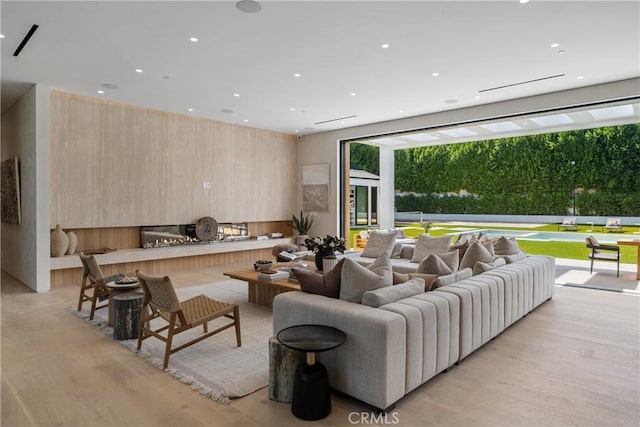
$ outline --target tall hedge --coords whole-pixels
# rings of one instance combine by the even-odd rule
[[[396,196],[396,211],[420,211],[434,213],[523,214],[565,215],[571,213],[575,195],[576,212],[582,215],[603,215],[640,216],[640,124],[625,125],[515,137],[456,144],[431,146],[395,151],[395,189],[403,193],[416,193]],[[358,157],[360,164],[367,164]]]

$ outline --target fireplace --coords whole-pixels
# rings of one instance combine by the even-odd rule
[[[208,244],[233,241],[245,240],[249,240],[248,225],[245,221],[241,223],[218,223],[217,227],[217,231],[210,240],[202,240],[197,237],[196,230],[196,224],[142,226],[140,228],[140,243],[142,248],[151,248],[175,246],[187,245]]]

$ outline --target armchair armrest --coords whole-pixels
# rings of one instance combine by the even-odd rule
[[[593,248],[603,250],[607,250],[619,252],[620,250],[619,246],[615,245],[594,245]]]

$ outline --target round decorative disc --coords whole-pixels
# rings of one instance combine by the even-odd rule
[[[218,232],[218,223],[214,218],[210,217],[201,217],[196,223],[196,235],[199,239],[204,241],[209,240],[213,240],[216,236]]]

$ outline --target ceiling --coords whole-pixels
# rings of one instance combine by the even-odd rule
[[[640,77],[640,1],[528,1],[500,1],[261,1],[262,11],[250,14],[239,11],[234,1],[55,2],[1,1],[1,111],[5,111],[35,83],[49,85],[52,89],[183,114],[300,135],[338,129],[621,80]],[[33,24],[39,27],[17,58],[12,55]],[[117,85],[118,89],[103,88],[103,84]]]

